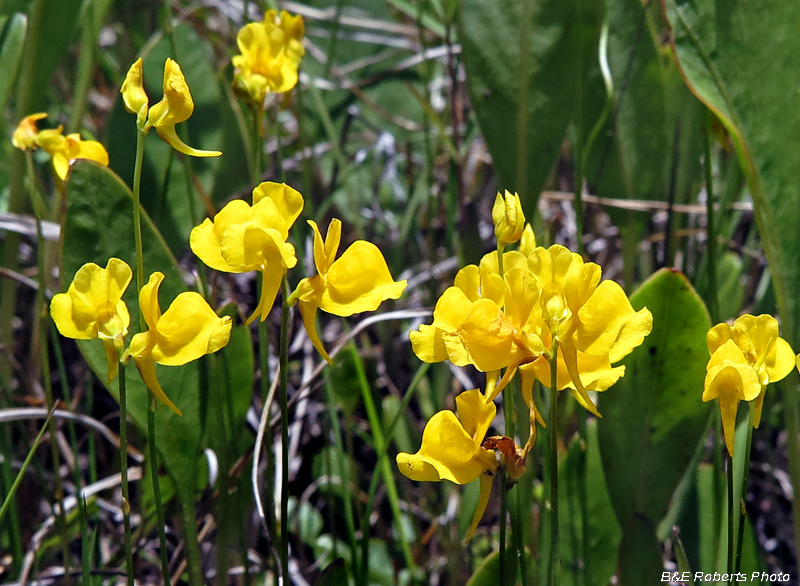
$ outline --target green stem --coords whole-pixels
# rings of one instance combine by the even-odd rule
[[[355,366],[361,394],[370,427],[374,440],[374,449],[379,454],[386,449],[386,440],[379,415],[377,411],[361,358],[353,341],[348,346]],[[399,507],[399,498],[393,472],[388,459],[384,459],[379,464],[381,476],[384,483],[392,515],[397,527],[402,527],[403,519]],[[400,532],[399,539],[406,566],[413,576],[417,576],[417,567],[408,542]],[[346,322],[345,329],[349,331]]]
[[[124,535],[124,547],[126,563],[127,585],[134,586],[134,568],[133,564],[130,513],[129,485],[127,471],[127,453],[128,449],[127,426],[126,368],[126,363],[120,361],[118,376],[118,386],[120,410],[120,429],[119,433],[120,445],[120,463],[122,498],[122,504]]]
[[[355,520],[353,510],[353,495],[350,489],[350,476],[352,459],[348,459],[340,464],[339,469],[341,471],[343,487],[344,515],[347,529],[351,560],[351,568],[357,586],[366,586],[366,573],[361,571],[357,555],[355,531]],[[336,453],[345,454],[342,438],[342,432],[337,410],[333,386],[329,377],[325,382],[326,404],[328,414],[333,430],[334,442]],[[362,538],[362,543],[364,548],[362,552],[362,560],[367,559],[367,543]],[[374,473],[373,478],[377,478],[380,476]],[[362,536],[366,534],[362,527]]]
[[[417,371],[412,380],[404,396],[394,417],[386,429],[385,436],[386,443],[378,455],[378,467],[383,467],[383,461],[387,458],[388,446],[392,440],[395,428],[401,419],[416,391],[420,382],[430,367],[430,363],[423,363]],[[362,560],[368,560],[369,526],[369,514],[362,515]],[[375,496],[381,476],[377,474],[373,474],[370,483],[365,511],[368,513],[373,510]],[[364,577],[361,583],[366,584],[366,572],[367,568],[364,564]],[[350,495],[349,490],[345,494]]]
[[[783,403],[785,414],[789,460],[789,472],[792,486],[796,487],[800,486],[800,430],[800,410],[798,405],[796,376],[781,380],[781,388],[783,396]],[[793,518],[795,538],[795,549],[796,559],[800,559],[800,514],[794,514]]]
[[[500,586],[506,586],[506,565],[507,561],[506,548],[506,530],[508,511],[508,492],[506,488],[507,484],[507,475],[505,470],[501,470],[499,475],[500,483],[500,505],[499,548],[499,573],[498,577]]]
[[[147,416],[148,438],[148,457],[152,481],[155,509],[156,509],[160,549],[160,556],[162,575],[165,584],[169,584],[170,580],[169,563],[167,552],[167,544],[165,530],[165,519],[161,497],[160,482],[158,471],[158,457],[156,439],[156,428],[155,415],[157,407],[157,402],[152,392],[148,387],[148,405]]]
[[[740,569],[742,552],[743,538],[746,514],[746,504],[748,488],[749,466],[755,417],[755,408],[752,402],[748,402],[749,410],[748,427],[745,448],[745,456],[743,466],[740,498],[739,503],[739,521],[737,545],[734,568],[733,572],[738,573]]]
[[[552,345],[550,361],[551,379],[550,389],[551,393],[550,401],[549,444],[550,499],[551,503],[550,528],[550,554],[548,562],[548,586],[556,586],[556,568],[558,564],[559,553],[558,476],[558,448],[557,444],[558,424],[558,390],[557,376],[558,354],[558,342],[554,337]]]
[[[51,406],[48,414],[23,463],[0,508],[0,522],[1,522],[15,500],[14,498],[17,490],[34,455],[43,437],[44,433],[52,422],[53,414],[55,410],[55,406]]]
[[[288,421],[288,356],[289,334],[289,318],[290,308],[288,301],[290,294],[287,277],[285,275],[282,282],[283,296],[282,294],[281,326],[279,346],[279,397],[281,416],[281,488],[280,517],[281,526],[280,537],[280,550],[281,572],[284,586],[290,586],[288,554],[289,546],[288,499],[289,452]]]
[[[136,267],[137,292],[143,288],[144,284],[144,270],[143,251],[141,227],[140,192],[141,177],[144,151],[144,142],[146,131],[137,128],[136,155],[133,182],[133,212]],[[139,311],[139,319],[141,330],[144,331],[146,327],[143,313]]]
[[[164,515],[161,499],[156,440],[155,416],[156,402],[152,392],[148,387],[148,400],[147,415],[149,459],[157,519],[163,580],[168,583],[170,578],[167,551]],[[144,149],[145,129],[137,128],[137,134],[136,155],[133,182],[133,212],[136,265],[137,292],[141,291],[144,285],[144,267],[141,222],[140,188]],[[140,331],[146,331],[147,325],[143,313],[140,309],[139,314]],[[121,414],[123,409],[123,400],[120,396]],[[191,543],[187,545],[187,550],[193,548]],[[120,373],[120,378],[124,378],[124,373]]]
[[[575,110],[574,135],[574,142],[572,146],[575,169],[574,182],[574,198],[573,203],[576,220],[576,234],[578,253],[585,258],[583,236],[584,212],[583,207],[582,193],[584,170],[583,165],[584,161],[583,146],[583,96],[584,92],[583,83],[583,51],[581,35],[583,27],[579,24],[575,27],[576,41],[576,53],[578,60],[576,88],[577,98],[577,106]],[[582,11],[581,0],[577,0],[577,11],[579,15]]]
[[[704,145],[704,168],[706,189],[707,209],[706,251],[707,263],[708,290],[706,298],[708,302],[708,308],[712,323],[717,323],[719,319],[718,312],[718,299],[716,265],[716,233],[714,223],[714,212],[713,179],[711,156],[711,136],[710,121],[706,126]]]
[[[252,142],[254,151],[253,164],[253,187],[258,186],[261,182],[261,178],[263,159],[262,128],[261,123],[263,116],[263,109],[260,107],[255,107],[252,109],[253,117],[253,138]]]
[[[730,573],[733,571],[734,563],[735,540],[734,536],[735,518],[736,512],[734,506],[734,494],[733,489],[734,485],[733,472],[733,459],[728,453],[727,464],[727,501],[728,509],[727,532],[727,558],[726,573]]]

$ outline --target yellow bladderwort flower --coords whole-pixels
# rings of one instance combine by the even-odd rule
[[[128,352],[133,359],[145,383],[158,399],[178,415],[182,414],[162,390],[156,375],[155,363],[167,366],[179,366],[221,349],[229,342],[232,319],[228,316],[219,318],[202,296],[195,292],[185,292],[178,295],[162,316],[158,298],[159,287],[164,278],[162,273],[154,272],[139,294],[140,308],[149,330],[133,335]]]
[[[795,365],[794,353],[789,344],[779,336],[779,326],[777,320],[769,315],[752,316],[748,314],[740,317],[731,325],[723,323],[712,327],[707,334],[707,344],[711,358],[708,364],[703,396],[704,401],[719,399],[725,437],[729,453],[733,456],[733,437],[739,400],[754,401],[754,427],[759,427],[765,392],[768,384],[783,379]],[[758,384],[757,393],[752,384],[753,377],[747,372],[748,367],[752,371]]]
[[[525,224],[525,218],[522,210],[520,198],[516,193],[512,194],[506,190],[502,196],[498,191],[492,210],[492,217],[496,239],[500,248],[504,247],[506,244],[518,241],[522,235]]]
[[[551,385],[548,356],[552,351],[554,340],[558,342],[560,361],[567,373],[559,376],[559,390],[569,388],[581,404],[595,415],[599,415],[586,390],[604,391],[624,373],[623,367],[612,368],[611,364],[618,361],[639,345],[652,329],[652,316],[646,308],[635,312],[621,287],[613,281],[600,282],[601,268],[593,263],[585,263],[580,256],[559,245],[547,249],[538,247],[527,258],[528,269],[518,268],[506,276],[505,310],[495,303],[482,300],[473,304],[458,331],[476,367],[486,372],[508,367],[503,379],[489,398],[493,398],[508,383],[518,367],[525,365],[545,385]]]
[[[23,150],[34,150],[38,147],[37,138],[39,133],[37,121],[47,117],[47,113],[36,113],[26,117],[19,123],[12,136],[12,143],[14,147]]]
[[[109,163],[108,153],[100,142],[89,140],[82,140],[79,134],[75,133],[64,136],[62,125],[55,129],[38,130],[37,121],[45,118],[47,115],[43,113],[37,113],[26,117],[19,124],[12,137],[12,145],[22,150],[33,150],[40,147],[50,155],[55,172],[62,181],[66,178],[69,168],[69,164],[75,159],[87,159],[95,161],[105,166]]]
[[[458,419],[452,411],[440,411],[429,420],[424,430],[420,449],[416,454],[399,453],[396,459],[400,472],[414,481],[435,481],[448,480],[458,484],[466,484],[480,478],[480,493],[478,505],[465,540],[471,538],[487,507],[493,479],[498,463],[494,452],[481,446],[496,413],[496,408],[493,402],[487,403],[478,389],[462,392],[456,399]]]
[[[237,35],[237,44],[241,54],[232,58],[232,63],[235,68],[233,86],[236,92],[245,96],[258,108],[262,108],[267,92],[281,93],[289,91],[297,84],[299,64],[304,53],[302,42],[304,31],[303,19],[300,15],[294,16],[285,11],[281,12],[279,18],[274,10],[266,11],[263,22],[246,24]]]
[[[433,315],[433,323],[420,325],[419,330],[410,332],[410,338],[414,352],[424,362],[436,362],[447,360],[458,366],[464,366],[472,362],[462,339],[457,332],[471,308],[473,303],[481,299],[491,300],[497,306],[501,306],[504,302],[506,285],[498,272],[497,253],[493,252],[484,256],[479,266],[469,265],[458,271],[453,286],[446,289],[436,304]],[[527,266],[527,261],[521,253],[513,251],[503,253],[505,274],[517,268]]]
[[[105,269],[93,263],[84,264],[77,272],[66,293],[56,294],[51,301],[50,308],[51,317],[62,335],[70,338],[83,340],[99,338],[103,342],[108,363],[108,382],[112,381],[118,371],[119,360],[124,348],[124,339],[127,334],[130,323],[130,316],[126,305],[122,297],[132,278],[131,268],[122,260],[115,258],[110,258]]]
[[[354,242],[338,259],[334,260],[341,240],[341,221],[333,218],[324,241],[315,222],[307,221],[314,231],[314,258],[318,273],[315,277],[302,279],[289,299],[289,303],[298,302],[305,329],[315,347],[328,363],[332,362],[322,343],[316,330],[315,320],[318,309],[343,317],[366,311],[373,311],[385,300],[399,298],[408,283],[404,280],[397,282],[393,280],[383,255],[374,244],[361,240]]]
[[[748,362],[741,350],[733,339],[728,339],[712,355],[707,366],[707,373],[704,383],[703,401],[718,399],[720,408],[726,445],[731,458],[734,452],[734,437],[736,417],[740,400],[752,401],[758,396],[762,389],[756,372]]]
[[[55,172],[61,180],[65,179],[69,170],[69,166],[72,161],[78,159],[89,159],[106,166],[110,163],[107,151],[100,142],[91,140],[82,140],[79,134],[75,133],[64,136],[62,132],[62,126],[57,129],[45,130],[38,133],[37,141],[40,147],[50,155]]]
[[[137,115],[137,126],[145,132],[153,126],[161,138],[176,150],[184,154],[197,157],[213,157],[222,155],[221,151],[208,151],[195,149],[187,145],[179,138],[175,129],[175,125],[188,119],[193,112],[194,106],[190,91],[180,67],[174,60],[167,58],[164,69],[163,86],[163,97],[160,101],[148,109],[149,101],[143,86],[142,61],[140,57],[130,68],[121,89],[123,100],[126,110]]]
[[[253,190],[253,206],[248,205],[244,200],[233,200],[215,215],[214,221],[207,219],[191,231],[190,246],[194,253],[208,266],[219,271],[237,273],[259,270],[262,274],[261,296],[257,308],[247,320],[248,325],[257,316],[265,320],[274,302],[287,269],[296,266],[295,248],[287,242],[289,230],[303,209],[303,198],[301,194],[286,184],[263,182]]]

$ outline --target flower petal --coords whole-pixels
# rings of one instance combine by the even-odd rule
[[[433,416],[427,424],[423,433],[422,444],[417,454],[421,455],[425,461],[435,468],[441,479],[446,479],[459,484],[465,484],[474,480],[491,467],[492,455],[490,460],[484,451],[465,430],[461,423],[452,411],[440,411]]]
[[[486,402],[483,395],[479,389],[473,389],[459,394],[456,398],[456,405],[459,418],[466,433],[472,437],[476,444],[480,444],[483,440],[496,414],[496,405],[492,402]]]
[[[373,311],[385,300],[399,298],[406,287],[407,281],[394,282],[385,260],[378,247],[368,241],[356,241],[330,266],[327,276],[327,286],[319,307],[333,315],[346,316],[367,311]]]
[[[142,378],[146,385],[153,393],[156,398],[178,415],[182,415],[182,413],[167,396],[164,392],[159,383],[156,374],[155,363],[148,355],[138,357],[134,356],[134,362]],[[137,334],[134,338],[141,335]]]
[[[227,316],[220,318],[200,294],[193,292],[185,292],[178,295],[167,310],[158,321],[155,335],[156,343],[152,350],[152,357],[154,361],[167,366],[178,366],[197,359],[203,355],[215,352],[228,343],[231,329],[231,318]]]
[[[489,500],[494,479],[494,474],[486,473],[479,476],[480,488],[479,498],[475,513],[465,538],[465,543],[469,541],[473,535],[480,521],[485,513]]]

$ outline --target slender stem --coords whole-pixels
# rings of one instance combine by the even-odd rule
[[[504,469],[500,474],[500,489],[501,493],[500,514],[500,525],[499,574],[499,582],[502,586],[506,584],[505,579],[507,573],[506,536],[509,509],[508,504],[508,477]],[[505,436],[514,439],[515,433],[515,419],[514,396],[511,384],[507,386],[502,390],[504,419],[505,423]],[[498,258],[502,258],[502,249],[499,245],[498,250]],[[519,535],[513,535],[513,526],[512,528],[512,540],[519,539]],[[512,518],[512,525],[516,520],[516,518]],[[501,264],[501,275],[503,274]]]
[[[133,564],[130,513],[129,487],[127,471],[127,453],[128,449],[127,426],[126,368],[124,361],[119,363],[118,384],[120,411],[120,430],[119,434],[120,444],[120,465],[122,496],[122,504],[124,535],[124,547],[126,563],[127,585],[134,586],[134,568]]]
[[[554,337],[552,345],[550,361],[551,378],[550,391],[551,389],[550,408],[549,435],[550,444],[549,449],[550,498],[551,504],[550,527],[550,555],[548,563],[548,586],[556,586],[556,567],[558,563],[559,553],[558,476],[558,450],[557,446],[558,422],[558,390],[557,375],[558,353],[558,342]]]
[[[704,145],[704,171],[705,175],[707,212],[706,247],[707,268],[708,288],[706,298],[711,319],[711,323],[717,323],[719,319],[718,314],[718,299],[716,265],[716,234],[714,222],[714,212],[713,177],[711,159],[711,131],[709,122],[706,126]]]
[[[584,84],[583,49],[581,35],[583,27],[579,25],[574,28],[576,36],[576,54],[578,61],[576,87],[577,98],[576,96],[577,105],[575,109],[574,140],[572,147],[575,168],[574,183],[574,198],[573,202],[576,221],[576,234],[578,253],[584,258],[585,252],[583,239],[584,221],[584,215],[582,195],[584,168],[583,139],[583,106]],[[577,13],[582,13],[581,0],[577,0]]]
[[[508,511],[508,492],[506,488],[507,482],[507,475],[505,470],[501,470],[500,475],[500,516],[499,539],[499,573],[498,577],[500,586],[505,586],[506,582],[506,530]]]
[[[169,562],[167,552],[167,546],[165,530],[165,518],[161,499],[160,482],[158,471],[158,457],[156,441],[156,427],[155,416],[157,405],[155,397],[148,387],[148,406],[147,415],[148,437],[148,457],[152,481],[154,500],[157,518],[160,548],[160,556],[162,575],[165,584],[169,584],[170,580]]]
[[[358,353],[355,343],[351,340],[348,346],[355,365],[361,396],[374,440],[374,449],[379,454],[386,450],[387,441],[366,374],[362,360]],[[388,459],[382,459],[378,463],[392,514],[397,527],[402,527],[402,518],[399,506],[399,497],[391,466]],[[416,575],[417,567],[408,541],[400,534],[398,538],[406,566],[412,575]],[[346,322],[344,322],[346,331],[349,331]],[[366,563],[362,559],[362,565]]]
[[[146,133],[143,129],[137,129],[136,155],[133,182],[133,212],[136,267],[137,291],[141,291],[144,285],[144,268],[141,226],[140,195],[140,190],[142,167],[144,151],[144,141]],[[140,310],[139,317],[141,330],[144,331],[146,324],[142,313]]]
[[[727,462],[727,499],[728,509],[727,532],[727,561],[726,570],[729,574],[733,571],[734,563],[735,540],[734,536],[735,518],[736,512],[734,508],[734,497],[733,488],[734,484],[733,473],[733,459],[728,453]]]
[[[289,333],[289,316],[290,308],[288,301],[290,294],[287,277],[285,275],[282,282],[283,295],[282,296],[281,327],[279,347],[279,362],[280,368],[279,377],[279,396],[281,416],[281,488],[280,517],[281,527],[280,536],[281,540],[280,545],[281,574],[284,586],[290,586],[288,555],[289,546],[288,507],[288,497],[289,453],[288,446],[289,442],[288,431],[288,355]]]
[[[13,483],[7,493],[0,509],[0,522],[1,522],[11,506],[15,501],[15,495],[25,473],[33,458],[46,430],[53,420],[53,414],[56,406],[52,406],[49,411],[46,419],[43,423],[41,428],[30,449]]]
[[[262,131],[261,123],[263,115],[263,109],[260,107],[255,107],[252,109],[253,115],[253,138],[252,142],[254,151],[253,154],[253,183],[254,187],[260,184],[261,180],[263,156]]]
[[[161,499],[156,439],[155,412],[157,405],[152,391],[148,388],[148,400],[147,415],[149,459],[157,519],[163,579],[166,585],[170,581],[164,514]],[[137,134],[136,155],[133,182],[133,204],[134,234],[136,262],[137,293],[141,291],[144,285],[144,267],[141,222],[140,187],[146,130],[137,127]],[[139,314],[140,331],[145,331],[147,326],[142,310]],[[121,413],[123,412],[123,399],[120,395]],[[120,378],[124,379],[124,373],[120,372]],[[191,549],[193,544],[188,544],[187,549]]]
[[[745,455],[743,467],[740,498],[739,505],[739,521],[737,545],[734,569],[735,574],[739,572],[741,562],[743,537],[746,513],[746,504],[748,488],[749,466],[755,417],[755,409],[752,402],[749,402],[749,415],[747,435],[745,447]]]

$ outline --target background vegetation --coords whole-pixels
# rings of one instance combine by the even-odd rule
[[[800,108],[800,8],[793,2],[522,0],[333,0],[278,5],[304,17],[306,29],[300,83],[292,92],[268,99],[261,180],[287,181],[306,197],[302,220],[343,219],[346,244],[363,237],[380,245],[395,279],[409,279],[405,296],[371,316],[320,320],[326,346],[340,349],[331,368],[319,359],[294,313],[290,347],[289,530],[293,579],[296,584],[497,584],[498,491],[474,539],[462,543],[477,501],[478,486],[410,482],[395,470],[395,453],[417,451],[424,423],[460,390],[483,386],[477,371],[422,363],[412,354],[407,333],[421,324],[458,269],[494,249],[490,209],[497,190],[518,191],[540,244],[561,243],[595,261],[655,316],[649,342],[626,360],[628,376],[598,399],[603,419],[586,418],[570,398],[561,405],[562,584],[655,584],[665,569],[713,572],[723,563],[725,536],[723,445],[714,404],[701,403],[708,326],[746,313],[779,315],[783,337],[800,350]],[[141,55],[148,94],[158,100],[164,60],[172,55],[182,66],[195,102],[187,143],[224,152],[218,159],[186,159],[149,133],[142,182],[148,265],[168,273],[169,298],[207,277],[212,305],[235,317],[231,343],[223,351],[177,371],[159,370],[159,378],[185,416],[158,409],[159,445],[172,581],[187,580],[186,528],[194,526],[204,582],[275,584],[274,536],[264,529],[278,504],[268,497],[263,518],[256,511],[251,475],[257,426],[277,372],[278,316],[269,318],[270,373],[258,368],[258,332],[241,324],[257,302],[254,276],[205,273],[187,247],[190,229],[234,197],[249,199],[255,166],[251,115],[230,88],[237,30],[273,5],[261,1],[6,0],[0,3],[0,134],[8,138],[24,115],[47,111],[47,122],[104,142],[111,172],[89,162],[75,163],[64,186],[52,176],[47,157],[37,151],[35,172],[52,222],[43,225],[49,255],[59,238],[59,193],[65,189],[64,254],[44,297],[63,290],[82,263],[133,256],[129,211],[137,129],[118,92],[128,66]],[[0,579],[11,584],[79,580],[113,584],[123,567],[116,401],[103,387],[105,360],[101,347],[66,340],[39,325],[37,240],[23,154],[0,140],[0,502],[4,500],[46,416],[45,389],[50,386],[62,410],[38,447],[0,529]],[[796,372],[767,394],[761,427],[754,433],[742,568],[788,573],[797,584],[797,524],[791,502],[800,471]],[[153,496],[144,471],[146,394],[133,373],[129,381],[132,500],[137,580],[153,584],[161,580]],[[535,448],[519,487],[528,500],[523,533],[532,567],[541,567],[544,448]],[[279,421],[274,403],[254,478],[259,492],[276,485]],[[311,270],[311,240],[294,233],[298,258]]]

